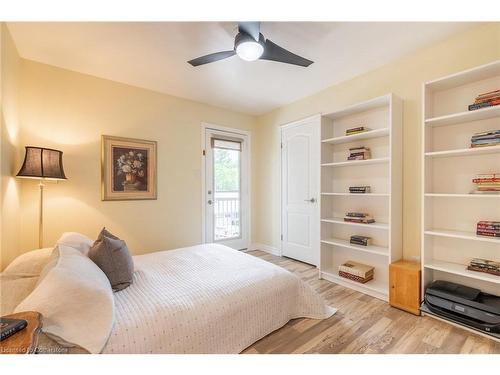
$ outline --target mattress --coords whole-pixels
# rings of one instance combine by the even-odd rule
[[[324,319],[334,314],[335,309],[327,306],[317,293],[295,275],[282,268],[250,255],[216,244],[206,244],[172,251],[164,251],[134,257],[135,271],[133,284],[125,290],[115,293],[115,324],[103,353],[238,353],[258,340],[284,325],[291,319],[301,317]]]

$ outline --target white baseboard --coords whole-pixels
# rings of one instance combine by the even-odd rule
[[[258,243],[252,243],[251,245],[250,243],[249,249],[250,251],[255,250],[259,250],[272,254],[272,255],[281,256],[281,254],[280,249],[277,248],[272,246]]]

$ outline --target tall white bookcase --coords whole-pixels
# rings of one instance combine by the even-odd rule
[[[321,236],[319,277],[384,300],[388,300],[389,276],[389,263],[402,259],[402,101],[392,93],[371,100],[357,104],[333,113],[322,115],[321,126]],[[374,279],[364,284],[358,283],[338,276],[338,266],[349,260],[375,266]],[[367,212],[373,216],[376,222],[371,224],[360,224],[344,222],[343,217],[349,211]],[[370,147],[372,159],[357,161],[347,161],[349,149],[358,146]],[[349,241],[351,235],[362,235],[371,237],[374,241],[371,246],[352,245]],[[371,186],[371,193],[361,194],[349,194],[349,186]],[[365,126],[371,130],[360,134],[345,136],[345,130],[358,126]]]
[[[500,295],[500,276],[467,270],[467,265],[472,258],[481,258],[500,261],[500,238],[481,237],[476,235],[476,223],[481,220],[500,221],[500,195],[489,195],[469,194],[474,188],[472,180],[476,174],[500,172],[500,146],[470,148],[470,140],[473,133],[500,128],[500,106],[468,111],[468,105],[473,103],[477,95],[500,88],[500,60],[485,65],[425,83],[423,87],[422,198],[422,292],[433,280],[443,280],[455,282],[480,289],[485,292]]]

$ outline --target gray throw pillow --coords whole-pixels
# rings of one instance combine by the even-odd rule
[[[104,228],[88,252],[88,256],[105,274],[109,280],[114,292],[119,291],[128,287],[133,281],[133,275],[134,267],[132,258],[125,242],[112,234]]]

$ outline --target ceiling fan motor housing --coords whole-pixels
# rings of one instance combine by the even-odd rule
[[[236,35],[235,40],[234,46],[234,50],[236,50],[237,46],[242,43],[247,42],[257,42],[261,44],[263,48],[265,44],[265,40],[264,37],[260,32],[259,35],[259,39],[260,40],[256,41],[251,35],[244,33],[241,32]]]

